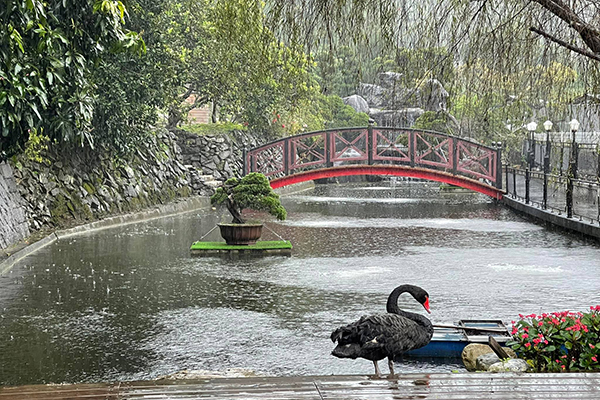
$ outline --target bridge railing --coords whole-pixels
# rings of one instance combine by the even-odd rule
[[[391,164],[440,170],[485,182],[498,188],[502,188],[502,174],[500,160],[500,149],[482,145],[469,140],[431,131],[404,128],[376,127],[368,127],[333,129],[306,133],[280,139],[250,150],[245,153],[244,167],[246,172],[261,172],[271,179],[285,176],[309,170],[345,165],[360,164],[374,165],[379,164]]]

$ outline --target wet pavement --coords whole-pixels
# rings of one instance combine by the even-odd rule
[[[324,376],[241,378],[217,378],[186,382],[132,382],[128,383],[33,386],[14,388],[0,388],[0,400],[13,400],[30,399],[34,400],[81,399],[91,400],[160,399],[201,399],[216,398],[234,400],[260,399],[265,400],[302,400],[347,399],[383,400],[434,399],[441,400],[482,399],[505,400],[524,399],[582,399],[597,400],[600,396],[600,374],[509,374],[479,374],[407,374],[388,379],[376,379],[366,376]]]

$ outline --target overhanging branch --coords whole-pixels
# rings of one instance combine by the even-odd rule
[[[530,31],[534,32],[558,44],[559,45],[579,54],[580,54],[600,62],[600,55],[587,50],[570,44],[547,33],[541,30],[534,27],[529,27]]]
[[[583,18],[576,14],[570,6],[561,0],[532,0],[564,21],[573,29],[579,33],[582,39],[592,52],[593,53],[600,53],[600,31],[593,25],[586,22]]]

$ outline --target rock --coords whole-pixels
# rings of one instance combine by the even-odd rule
[[[498,362],[493,364],[488,368],[487,372],[527,372],[531,367],[525,360],[516,358]]]
[[[40,184],[45,185],[48,183],[48,175],[45,173],[41,173],[38,178],[39,178],[39,180]]]
[[[393,90],[398,87],[402,86],[402,82],[403,74],[395,72],[389,71],[380,73],[378,77],[380,86],[384,88],[384,89]]]
[[[59,179],[65,184],[72,184],[74,180],[72,176],[64,173],[62,172],[63,171],[59,172]]]
[[[345,104],[350,106],[357,112],[361,112],[368,113],[369,111],[369,105],[366,100],[362,97],[358,95],[351,95],[353,96],[349,96],[342,99],[344,103]]]
[[[462,360],[465,367],[468,371],[477,371],[477,358],[482,355],[491,353],[495,355],[491,347],[486,344],[479,344],[473,343],[466,346],[463,351],[461,355]],[[502,347],[507,353],[511,357],[516,358],[516,353],[511,349],[506,347]]]
[[[135,174],[132,168],[128,166],[126,166],[123,168],[126,174],[129,179],[133,179],[135,176]]]
[[[133,185],[128,185],[125,192],[125,195],[130,198],[137,197],[138,195],[138,193]]]
[[[479,355],[476,360],[476,370],[479,371],[487,371],[491,365],[492,365],[501,361],[498,356],[494,353],[492,352],[493,353],[488,353]]]
[[[418,117],[419,117],[426,111],[421,108],[407,108],[399,110],[388,110],[370,109],[370,115],[379,126],[408,127],[412,126]]]
[[[12,169],[8,163],[4,162],[0,163],[0,169],[1,173],[4,178],[9,179],[12,177]]]
[[[440,82],[436,79],[430,79],[420,88],[419,95],[419,102],[421,107],[428,111],[434,111],[438,112],[444,110],[446,110],[447,106],[448,93]]]
[[[362,83],[360,83],[358,91],[358,95],[365,99],[369,106],[373,108],[373,107],[378,108],[386,106],[388,102],[386,98],[387,94],[386,90],[382,87],[377,85]]]

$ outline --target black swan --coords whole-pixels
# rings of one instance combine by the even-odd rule
[[[420,287],[412,285],[401,285],[394,289],[389,296],[387,302],[387,314],[377,314],[369,316],[364,316],[354,323],[336,329],[331,335],[331,340],[338,343],[331,354],[340,358],[363,358],[373,361],[376,375],[380,378],[381,374],[377,362],[387,356],[390,376],[394,376],[393,363],[394,358],[408,351],[422,347],[429,343],[433,334],[433,327],[429,319],[419,314],[404,311],[399,308],[397,302],[399,297],[402,293],[409,292],[430,314],[428,293]]]

